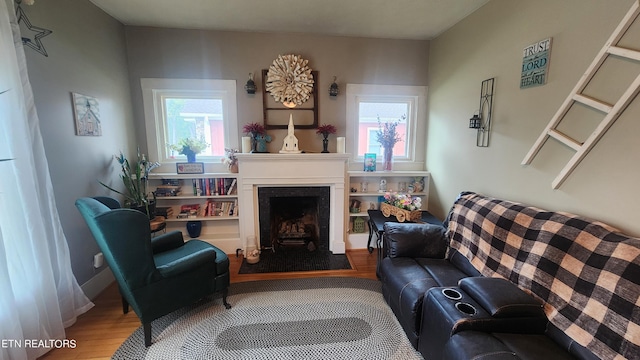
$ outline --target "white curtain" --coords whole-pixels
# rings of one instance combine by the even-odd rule
[[[66,343],[58,340],[65,339],[65,328],[74,323],[77,316],[89,310],[93,305],[84,295],[72,273],[68,246],[58,216],[32,92],[28,77],[25,57],[15,13],[10,0],[0,0],[0,160],[13,159],[8,161],[0,161],[0,342],[0,359],[33,359],[56,347]]]

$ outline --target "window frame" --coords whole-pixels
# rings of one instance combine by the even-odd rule
[[[426,138],[426,100],[427,86],[382,85],[362,84],[347,84],[346,96],[347,120],[347,139],[355,139],[347,144],[347,152],[351,153],[354,162],[364,162],[364,156],[358,155],[359,133],[359,110],[361,102],[409,102],[409,113],[407,117],[407,122],[405,138],[407,151],[406,156],[394,156],[394,163],[401,164],[408,169],[423,169],[425,165],[426,148],[425,141],[417,142],[418,136]]]
[[[165,163],[172,163],[185,161],[184,159],[168,157],[167,145],[163,144],[166,124],[164,120],[164,98],[221,98],[223,104],[224,148],[238,148],[238,126],[236,92],[236,80],[202,79],[174,79],[142,78],[141,83],[143,99],[146,138],[147,142],[147,150],[150,160]],[[211,156],[199,155],[197,161],[208,163],[219,163],[223,156]]]

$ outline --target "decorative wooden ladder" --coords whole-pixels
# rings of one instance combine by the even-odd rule
[[[568,146],[576,152],[553,182],[552,186],[555,190],[560,186],[621,114],[633,100],[640,90],[640,74],[630,85],[615,104],[611,105],[599,100],[584,95],[583,91],[598,71],[608,56],[612,55],[640,62],[640,51],[618,47],[617,44],[640,14],[640,0],[636,0],[630,9],[576,85],[539,137],[522,162],[522,166],[530,164],[544,144],[549,136]],[[557,130],[558,124],[562,121],[574,102],[578,102],[605,114],[604,118],[587,139],[582,143]]]

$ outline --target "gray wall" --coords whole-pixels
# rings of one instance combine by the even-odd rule
[[[312,69],[319,71],[320,91],[319,122],[337,125],[339,134],[345,134],[345,83],[367,83],[401,85],[426,85],[429,41],[406,41],[282,34],[267,34],[166,29],[123,26],[88,1],[59,0],[55,1],[37,1],[34,6],[23,6],[33,25],[53,30],[53,34],[42,39],[49,56],[45,57],[29,48],[25,50],[54,188],[58,210],[69,245],[74,273],[80,284],[84,284],[103,269],[94,270],[91,263],[93,255],[99,251],[74,205],[76,199],[83,196],[112,195],[99,185],[96,180],[102,180],[120,187],[119,169],[112,157],[121,150],[133,157],[137,144],[145,153],[146,147],[140,86],[141,77],[237,79],[239,123],[262,122],[262,94],[247,95],[244,88],[249,72],[260,74],[279,54],[296,53],[309,60]],[[99,98],[103,137],[75,137],[71,96],[71,91]],[[296,131],[296,135],[309,151],[322,150],[321,142],[314,130]],[[337,75],[342,95],[331,99],[327,92],[333,77]],[[269,131],[274,138],[270,150],[278,151],[286,131]],[[256,78],[259,87],[262,83],[259,74]]]
[[[345,98],[346,84],[427,85],[428,41],[370,39],[346,37],[210,31],[185,30],[127,26],[126,31],[130,78],[139,143],[146,148],[140,82],[140,78],[201,78],[237,80],[238,119],[241,126],[247,123],[263,121],[261,90],[254,95],[247,95],[244,89],[249,73],[257,74],[255,79],[260,90],[262,85],[261,70],[267,69],[279,54],[297,54],[308,60],[310,68],[319,72],[319,123],[334,124],[338,129],[338,135],[344,136],[346,132],[346,109]],[[322,151],[321,137],[312,130],[295,129],[301,148],[314,152]],[[269,146],[269,152],[277,152],[281,147],[286,130],[268,130],[274,139]],[[327,93],[334,75],[343,93],[334,99]],[[331,141],[329,151],[335,151],[335,141]]]
[[[133,122],[125,49],[125,35],[123,26],[87,1],[58,0],[54,1],[38,1],[32,6],[22,6],[33,25],[53,30],[52,34],[41,39],[49,56],[45,57],[29,48],[25,47],[30,80],[32,85],[59,214],[69,246],[73,271],[81,286],[104,268],[95,270],[92,265],[93,255],[99,251],[85,224],[74,205],[75,200],[80,197],[109,194],[97,183],[97,179],[120,185],[118,177],[119,169],[112,157],[121,150],[126,154],[135,152],[135,130]],[[99,100],[103,137],[75,136],[71,91],[95,97]]]
[[[640,234],[640,223],[637,219],[640,194],[637,190],[640,167],[638,160],[640,124],[640,100],[636,99],[558,190],[552,190],[551,183],[574,153],[551,138],[530,165],[522,167],[521,162],[537,138],[632,4],[632,0],[549,0],[529,1],[493,0],[479,10],[431,42],[429,65],[429,129],[427,149],[427,167],[433,174],[434,185],[429,208],[443,217],[460,191],[470,190],[534,205],[550,210],[568,211],[601,220],[632,234]],[[548,37],[553,37],[548,84],[520,91],[519,82],[523,47]],[[640,72],[640,66],[613,59],[603,67],[603,72],[587,89],[588,94],[613,102]],[[493,127],[490,148],[475,147],[476,130],[468,129],[469,118],[478,108],[481,81],[492,77],[496,79]],[[579,107],[560,129],[582,141],[589,135],[602,116]],[[623,43],[638,50],[640,26],[636,25]]]

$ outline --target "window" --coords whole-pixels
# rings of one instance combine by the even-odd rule
[[[424,159],[425,145],[423,140],[426,136],[426,87],[418,86],[367,85],[347,84],[347,139],[354,139],[348,146],[348,152],[354,155],[354,161],[363,161],[365,153],[375,153],[382,157],[383,149],[378,142],[376,135],[379,129],[379,123],[399,121],[396,130],[402,139],[394,147],[394,162],[416,163],[415,168],[422,169],[424,165]]]
[[[181,138],[202,138],[210,145],[198,155],[199,161],[216,162],[223,156],[225,148],[237,148],[237,140],[236,87],[235,80],[159,79],[141,79],[143,95],[147,141],[149,154],[155,154],[159,162],[185,161],[185,156],[168,148],[169,144],[176,144]]]
[[[358,138],[360,139],[357,154],[357,156],[364,156],[365,153],[375,153],[382,156],[384,150],[377,140],[377,133],[379,129],[379,123],[394,122],[407,117],[411,112],[411,101],[407,100],[373,99],[364,100],[358,102]],[[395,144],[393,153],[395,158],[407,158],[409,142],[404,140]],[[406,120],[398,123],[396,130],[402,139],[411,138],[409,130]]]

